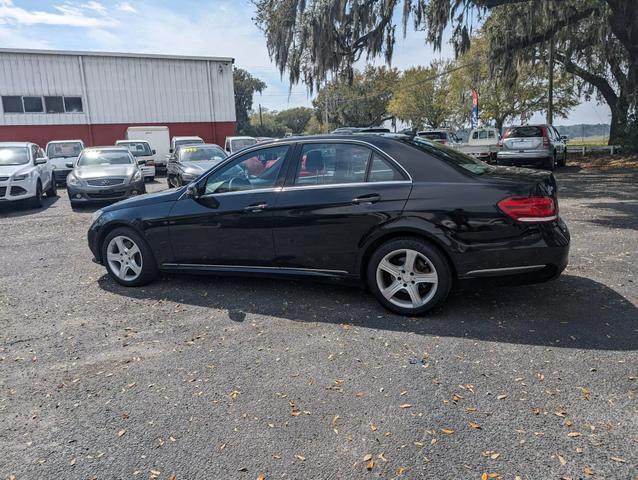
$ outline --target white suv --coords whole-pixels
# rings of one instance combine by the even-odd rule
[[[0,203],[11,201],[27,200],[32,208],[38,208],[42,207],[43,191],[49,197],[57,197],[56,183],[54,178],[52,165],[41,148],[37,144],[26,142],[0,142]]]

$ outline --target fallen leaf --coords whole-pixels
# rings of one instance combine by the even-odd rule
[[[584,399],[587,400],[589,400],[590,393],[589,389],[585,387],[581,387],[581,391]]]
[[[403,396],[407,394],[409,392],[407,391],[402,391],[400,394],[400,396]]]
[[[455,393],[456,394],[453,394],[452,398],[454,402],[457,402],[463,399],[464,397]]]
[[[582,435],[580,432],[570,432],[569,434],[568,432],[568,437],[569,437],[573,438],[578,437]]]
[[[260,473],[257,478],[256,480],[265,480],[266,477],[265,476],[263,473]]]
[[[592,476],[594,473],[593,469],[592,469],[589,467],[585,467],[583,471],[587,476]]]
[[[367,462],[368,461],[372,459],[372,454],[366,454],[363,459],[363,461]]]
[[[480,429],[482,428],[480,424],[470,421],[472,422],[469,422],[470,427],[474,428],[475,429]]]
[[[370,424],[370,428],[372,432],[378,431],[377,430],[377,426],[373,424]]]
[[[295,455],[295,457],[302,461],[304,461],[307,459],[303,456],[299,455]]]
[[[485,471],[481,476],[481,480],[488,480],[488,475]]]
[[[494,452],[496,453],[491,454],[490,457],[493,460],[495,460],[499,458],[500,457],[500,453]]]
[[[232,399],[236,399],[241,393],[241,392],[237,390],[233,390],[230,394],[230,395]]]
[[[410,404],[406,404],[408,403],[400,405],[400,408],[405,409],[410,408],[414,405]]]
[[[369,460],[366,466],[367,470],[369,471],[373,469],[374,467],[374,462],[373,460]]]
[[[117,435],[118,437],[122,437],[126,432],[126,430],[125,429],[121,429],[123,430],[118,431]]]
[[[403,475],[403,473],[407,470],[403,467],[399,467],[397,470],[397,475]]]
[[[75,465],[76,461],[76,459],[74,458],[72,459],[71,459],[69,463],[71,466]]]
[[[613,457],[612,455],[611,460],[612,460],[619,463],[626,463],[626,460],[619,457]]]
[[[168,480],[176,480],[177,478],[175,473],[173,473],[169,476]]]
[[[567,462],[565,458],[562,455],[558,454],[557,453],[557,457],[560,463],[560,464],[564,466]]]
[[[455,431],[451,429],[445,428],[444,428],[440,430],[442,433],[450,435],[454,433]]]
[[[377,457],[381,460],[385,462],[387,462],[387,459],[385,457],[383,452],[379,454],[378,455]]]
[[[500,400],[506,399],[509,396],[506,394],[501,395],[497,396],[497,399]]]

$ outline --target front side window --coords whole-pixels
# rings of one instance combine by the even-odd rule
[[[28,148],[24,147],[0,147],[0,166],[11,166],[28,164],[30,160]]]
[[[367,169],[372,151],[366,147],[357,145],[336,143],[334,144],[307,144],[302,147],[301,162],[298,168],[295,182],[297,186],[343,184],[365,182]]]
[[[206,180],[204,195],[211,194],[227,193],[241,191],[268,188],[274,188],[283,164],[290,147],[286,145],[257,150],[243,155],[220,170],[210,175]]]
[[[126,151],[104,150],[89,150],[82,153],[78,161],[78,166],[97,166],[120,165],[133,164],[133,160],[130,154]]]
[[[52,159],[54,158],[73,157],[77,157],[81,153],[82,149],[82,144],[78,142],[65,142],[63,143],[59,143],[49,144],[47,147],[47,156]]]

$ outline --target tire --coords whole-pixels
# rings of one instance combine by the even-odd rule
[[[568,155],[567,148],[565,148],[562,161],[561,166],[564,167],[567,165],[567,157]]]
[[[156,279],[159,273],[156,261],[150,248],[144,238],[130,228],[122,227],[111,231],[104,240],[101,246],[101,256],[108,273],[115,281],[124,286],[131,287],[146,285]]]
[[[549,171],[554,171],[556,167],[556,157],[554,153],[554,156],[547,159],[545,165],[545,169]]]
[[[175,188],[171,181],[171,178],[168,174],[167,176],[167,180],[168,188],[171,189],[171,188]]]
[[[40,181],[39,179],[37,182],[36,191],[36,195],[27,201],[30,208],[37,209],[38,209],[42,208],[43,204],[43,198],[42,185]]]
[[[385,308],[398,314],[413,316],[422,315],[441,304],[447,297],[453,282],[453,276],[451,268],[447,260],[441,251],[429,242],[413,237],[397,238],[383,244],[372,254],[366,269],[366,276],[368,285],[372,293]],[[395,291],[391,296],[388,290],[394,286]],[[381,290],[385,287],[386,294]],[[419,276],[423,281],[419,281]]]
[[[46,193],[47,198],[53,198],[58,196],[57,193],[57,186],[56,181],[54,177],[52,177],[50,186]]]
[[[145,180],[147,182],[153,182],[155,179],[154,175],[153,177],[146,177]]]

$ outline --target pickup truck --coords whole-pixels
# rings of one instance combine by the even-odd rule
[[[500,149],[500,132],[495,128],[487,127],[473,129],[470,133],[468,142],[464,144],[450,144],[451,147],[468,155],[472,156],[489,163],[495,163]]]

